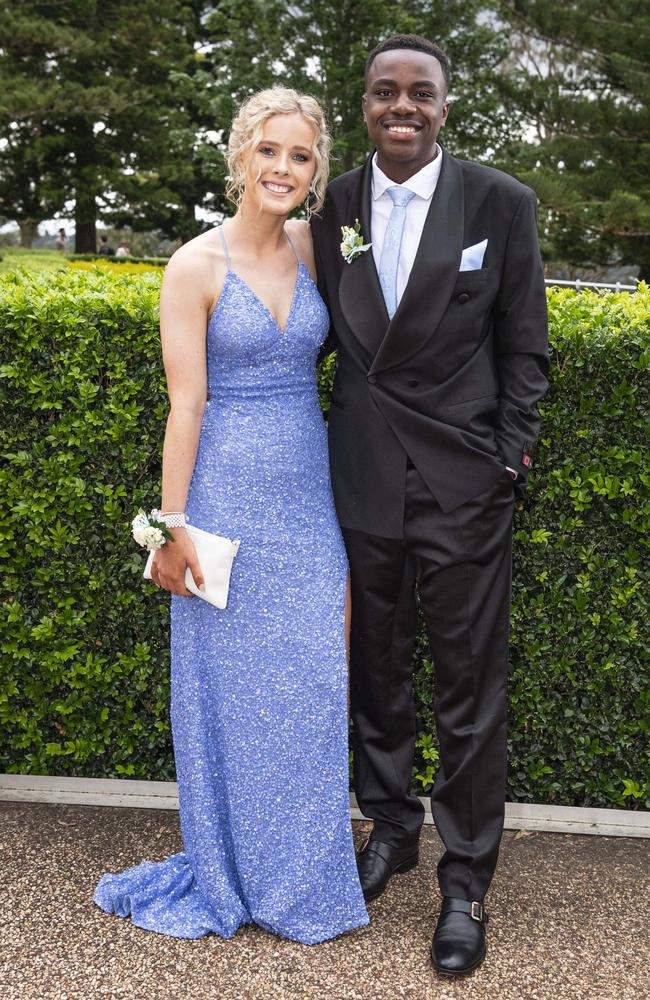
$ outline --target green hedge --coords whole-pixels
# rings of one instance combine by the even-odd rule
[[[72,261],[109,261],[114,264],[137,263],[144,263],[157,266],[164,266],[169,262],[169,257],[143,256],[132,256],[134,255],[120,256],[94,253],[71,253],[65,254],[65,258]]]
[[[0,684],[0,771],[170,779],[174,774],[168,712],[169,599],[141,580],[143,556],[130,540],[129,520],[140,505],[147,509],[159,500],[160,460],[167,404],[157,328],[158,273],[134,277],[83,272],[42,275],[21,272],[0,277],[0,387],[3,397],[3,460],[0,485],[0,540],[4,606]],[[552,386],[543,405],[543,432],[530,491],[516,514],[510,698],[510,799],[517,801],[636,807],[649,804],[647,748],[649,695],[642,684],[647,618],[641,574],[649,508],[641,451],[646,406],[650,291],[644,287],[635,295],[552,290],[549,294],[552,337]],[[421,636],[416,677],[420,736],[415,781],[419,790],[430,787],[437,760],[431,702],[432,668]],[[322,401],[326,409],[332,365],[321,370]]]
[[[164,267],[168,263],[169,257],[141,256],[122,256],[95,254],[83,254],[67,253],[48,248],[32,249],[17,247],[2,247],[0,251],[0,273],[21,268],[25,268],[29,270],[56,270],[65,268],[71,263],[78,262],[95,262],[100,264],[107,261],[118,266],[129,264],[145,264],[152,267]]]

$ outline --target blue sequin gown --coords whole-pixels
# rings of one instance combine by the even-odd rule
[[[93,899],[105,911],[131,917],[137,926],[177,937],[198,938],[212,931],[228,939],[247,921],[307,945],[369,923],[354,859],[348,796],[347,689],[344,617],[347,565],[330,487],[325,428],[319,405],[315,374],[316,355],[329,327],[326,309],[304,263],[299,261],[294,293],[285,332],[229,263],[221,296],[207,328],[208,395],[186,510],[193,525],[242,541],[233,569],[227,610],[220,611],[201,599],[171,595],[172,725],[184,851],[158,863],[145,862],[120,874],[103,875]]]

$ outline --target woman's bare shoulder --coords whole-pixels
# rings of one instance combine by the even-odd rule
[[[171,257],[167,265],[167,271],[185,274],[198,268],[202,270],[218,268],[222,263],[225,269],[226,263],[222,242],[219,238],[215,227],[202,233],[180,246]]]
[[[215,228],[200,234],[179,247],[171,257],[165,269],[164,284],[169,288],[185,290],[191,288],[200,294],[209,309],[220,293],[227,267],[223,246]]]
[[[293,242],[300,257],[307,266],[314,277],[315,275],[315,267],[313,245],[309,223],[304,220],[293,219],[286,222],[286,229]]]
[[[285,227],[291,238],[294,242],[297,249],[311,246],[311,237],[309,224],[307,221],[299,219],[290,219],[285,222]]]

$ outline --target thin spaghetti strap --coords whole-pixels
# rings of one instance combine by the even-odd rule
[[[288,233],[285,228],[284,232],[288,242],[290,246],[299,266],[301,262],[300,258],[290,237]]]
[[[226,259],[227,267],[228,271],[232,270],[232,266],[227,244],[224,233],[223,224],[221,224],[218,229],[220,236]]]

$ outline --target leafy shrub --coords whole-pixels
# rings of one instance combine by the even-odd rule
[[[108,255],[102,254],[80,253],[78,254],[66,254],[66,258],[72,263],[80,261],[102,263],[109,262],[117,267],[123,267],[133,263],[140,263],[147,264],[159,267],[164,267],[168,262],[168,257],[140,257],[131,255],[123,256]]]
[[[4,461],[0,476],[0,556],[3,566],[4,619],[0,676],[0,771],[172,779],[174,775],[168,711],[169,601],[141,579],[143,556],[130,540],[129,521],[139,505],[148,510],[159,498],[161,453],[167,404],[157,325],[160,274],[124,275],[69,270],[56,275],[18,272],[0,277],[0,384],[4,405]],[[549,294],[552,341],[552,386],[542,406],[543,430],[530,490],[516,513],[510,697],[510,796],[511,800],[639,807],[650,796],[646,757],[649,697],[642,684],[646,612],[641,574],[648,520],[647,477],[640,460],[646,402],[650,292],[644,287],[634,295],[552,290]],[[416,690],[420,734],[414,779],[419,790],[430,787],[438,762],[431,698],[433,669],[422,633],[417,648]],[[324,410],[331,390],[332,362],[327,360],[318,373]]]
[[[3,741],[0,769],[76,775],[133,774],[170,778],[173,774],[168,715],[168,606],[141,581],[142,557],[129,538],[128,523],[134,509],[151,506],[159,493],[161,448],[166,402],[156,317],[160,275],[151,274],[133,278],[67,271],[59,276],[12,274],[2,280],[1,357],[0,377],[6,423],[0,524],[5,618],[0,706]]]
[[[57,250],[44,248],[30,249],[21,247],[3,246],[0,258],[0,272],[5,273],[21,268],[40,271],[60,271],[68,267],[68,261],[66,255]]]
[[[149,263],[142,260],[135,260],[128,258],[99,257],[91,260],[83,260],[73,259],[68,266],[73,270],[97,271],[107,274],[138,274],[160,270],[164,267],[164,264]]]
[[[94,254],[69,254],[53,249],[45,248],[3,247],[0,253],[0,271],[5,273],[24,268],[31,270],[61,271],[69,268],[91,269],[95,264],[106,272],[117,272],[122,274],[139,273],[165,267],[168,261],[166,257],[119,257]]]

